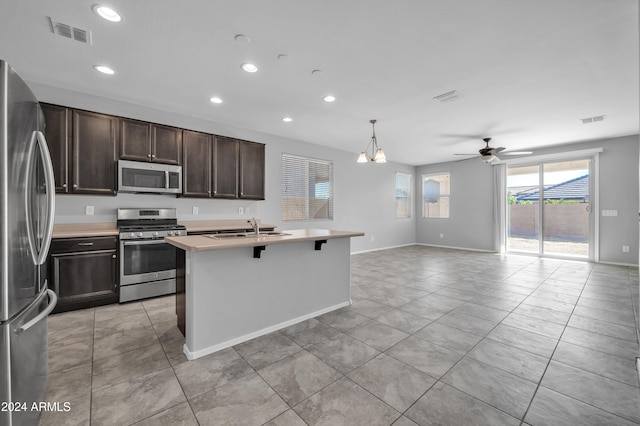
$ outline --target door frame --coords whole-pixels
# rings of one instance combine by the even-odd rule
[[[589,149],[563,152],[559,153],[525,157],[521,157],[512,159],[499,161],[496,165],[501,164],[506,165],[501,172],[505,174],[502,179],[496,179],[500,187],[497,192],[506,200],[496,200],[497,205],[501,218],[498,222],[499,226],[496,230],[498,243],[498,247],[503,247],[507,253],[508,202],[506,204],[507,184],[507,167],[523,166],[565,161],[576,159],[592,159],[589,172],[590,176],[590,190],[591,206],[590,225],[591,231],[589,237],[589,255],[586,261],[599,262],[599,157],[599,153],[603,152],[602,148]],[[565,258],[564,256],[552,255],[541,255],[539,251],[537,256],[556,258]],[[567,256],[566,258],[575,260],[575,258]],[[542,180],[543,171],[540,178]]]

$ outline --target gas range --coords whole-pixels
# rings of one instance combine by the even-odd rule
[[[120,244],[120,302],[124,302],[175,293],[176,261],[176,248],[163,240],[168,236],[181,236],[187,234],[186,227],[177,223],[176,208],[145,208],[139,209],[127,208],[117,210],[117,225],[119,230]]]
[[[183,236],[187,234],[186,227],[182,225],[168,225],[163,227],[129,226],[121,226],[118,228],[120,232],[120,239],[130,240],[131,239],[150,239],[163,238],[167,236]]]
[[[168,208],[138,209],[128,208],[126,209],[118,209],[117,218],[118,216],[117,224],[120,234],[120,240],[159,239],[168,236],[182,236],[187,234],[186,227],[177,223],[176,208]]]

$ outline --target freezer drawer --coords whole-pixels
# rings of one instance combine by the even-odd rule
[[[36,300],[18,315],[10,320],[0,324],[0,377],[7,378],[0,383],[0,403],[5,402],[9,404],[4,410],[0,410],[0,425],[15,426],[37,425],[40,412],[32,406],[34,402],[38,403],[44,400],[47,383],[48,366],[47,333],[47,316],[54,306],[57,300],[55,293],[50,290],[44,290]]]

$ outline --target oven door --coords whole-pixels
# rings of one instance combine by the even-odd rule
[[[120,239],[120,285],[122,286],[146,282],[170,279],[176,277],[176,248],[160,239],[134,240],[124,240]]]

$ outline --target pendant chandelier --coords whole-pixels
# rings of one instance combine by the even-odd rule
[[[366,163],[370,161],[378,163],[386,163],[386,157],[382,149],[378,147],[377,141],[375,133],[375,124],[377,120],[373,119],[369,121],[371,122],[373,129],[373,134],[371,140],[364,151],[360,153],[357,162],[360,163]]]

